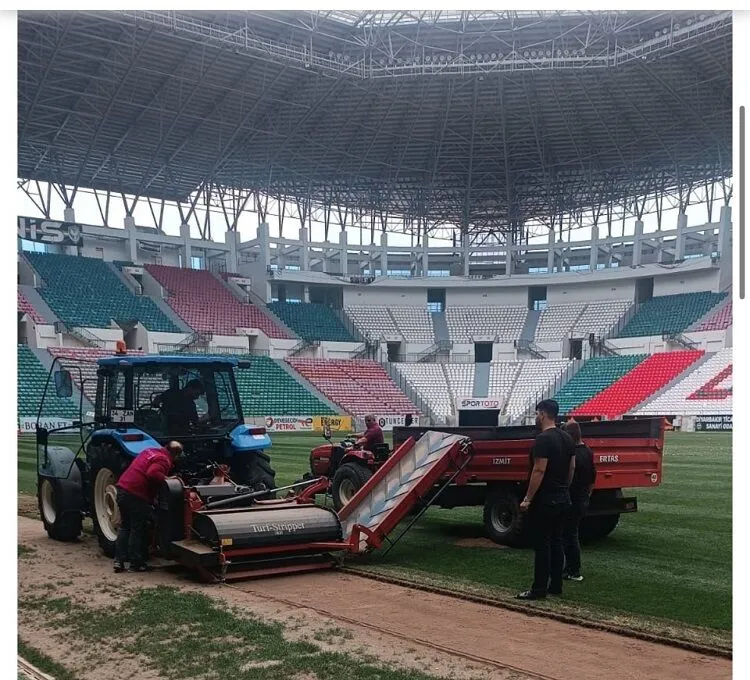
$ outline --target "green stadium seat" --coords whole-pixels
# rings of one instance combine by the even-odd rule
[[[50,307],[62,321],[70,325],[97,328],[110,328],[112,320],[123,323],[138,319],[149,331],[172,332],[182,332],[156,305],[154,301],[145,296],[136,296],[101,259],[53,254],[25,253],[28,260],[46,284],[39,292]]]
[[[17,410],[19,418],[28,418],[37,416],[48,374],[47,370],[28,346],[20,343],[17,347],[18,375],[18,389]],[[52,382],[45,398],[45,406],[42,416],[49,417],[71,419],[77,418],[79,414],[79,409],[72,399],[59,398],[55,393]]]
[[[325,305],[314,303],[302,303],[272,302],[267,305],[269,309],[304,340],[314,341],[357,342],[331,308]]]
[[[656,297],[643,303],[621,332],[619,337],[637,337],[660,336],[664,333],[677,333],[683,331],[705,315],[726,297],[727,293],[698,292]]]

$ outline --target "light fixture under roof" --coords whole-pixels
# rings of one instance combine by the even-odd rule
[[[530,54],[528,50],[525,50],[523,53],[524,58],[529,58]]]
[[[491,59],[492,61],[496,61],[497,59],[497,53],[492,53],[491,55]]]

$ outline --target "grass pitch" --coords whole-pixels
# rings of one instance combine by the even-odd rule
[[[731,631],[731,435],[718,433],[668,433],[664,462],[664,480],[660,488],[632,490],[639,500],[639,512],[623,517],[619,527],[604,541],[584,548],[583,565],[584,583],[566,584],[565,597],[566,602],[642,617],[654,617],[722,631]],[[504,595],[529,586],[533,559],[529,550],[459,545],[461,539],[482,537],[481,508],[442,509],[431,509],[384,558],[374,554],[366,563],[380,572],[415,578],[431,578],[455,588],[479,589],[487,594]],[[292,483],[308,470],[310,448],[324,441],[318,435],[272,434],[273,447],[270,451],[279,484]],[[34,443],[32,437],[19,439],[19,491],[34,494],[36,486]]]

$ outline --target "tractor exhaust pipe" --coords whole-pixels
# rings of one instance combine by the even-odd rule
[[[242,501],[255,499],[271,493],[288,490],[295,489],[299,487],[306,487],[318,482],[324,478],[316,478],[297,483],[268,490],[268,489],[261,490],[248,493],[229,498],[211,502],[203,506],[203,509],[210,510],[229,506]]]

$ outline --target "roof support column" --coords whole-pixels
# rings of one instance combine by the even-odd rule
[[[547,270],[549,274],[554,273],[555,255],[555,234],[554,228],[549,231],[548,247],[547,264]]]
[[[685,249],[685,230],[687,226],[687,215],[683,212],[679,212],[677,219],[677,233],[675,245],[675,260],[680,260],[684,259]]]
[[[239,232],[232,230],[225,232],[225,242],[228,246],[229,250],[226,254],[226,271],[229,273],[237,273],[238,269],[238,259],[237,252],[241,241]]]
[[[126,215],[124,219],[124,226],[128,240],[128,247],[129,259],[133,264],[137,264],[137,234],[135,221],[132,215]]]
[[[636,220],[635,225],[632,259],[632,267],[639,267],[642,262],[643,234],[644,226],[643,220]]]
[[[463,276],[468,278],[469,274],[470,241],[468,233],[464,230],[461,234],[461,244],[463,263]]]
[[[348,249],[347,232],[342,229],[339,234],[340,254],[340,263],[342,276],[348,276]]]
[[[183,268],[191,268],[192,252],[190,238],[190,228],[189,224],[183,222],[180,226],[180,235],[183,240],[183,262],[182,264]]]
[[[273,277],[273,273],[270,269],[271,260],[270,255],[270,240],[269,225],[265,222],[258,224],[257,237],[259,251],[255,266],[251,270],[253,271],[252,280],[252,287],[255,293],[268,303],[271,299],[271,285],[269,277]]]
[[[300,255],[300,267],[301,271],[309,271],[310,267],[310,245],[308,237],[308,232],[307,228],[303,227],[299,229]]]
[[[599,248],[598,244],[599,236],[599,231],[598,226],[594,225],[591,230],[590,262],[589,265],[590,271],[595,272],[598,266],[598,254]]]
[[[423,236],[422,250],[421,263],[422,270],[421,271],[421,276],[427,277],[429,270],[429,238],[426,232]]]
[[[721,208],[720,215],[718,240],[719,264],[719,291],[725,290],[732,282],[732,245],[730,240],[731,236],[731,207],[724,204]]]
[[[388,266],[388,251],[387,253],[388,241],[387,232],[382,232],[380,238],[381,249],[380,258],[380,270],[382,276],[387,276]]]
[[[68,223],[74,223],[76,222],[74,209],[71,207],[66,207],[64,210],[64,221]],[[71,245],[63,248],[64,252],[69,255],[78,255],[79,247]]]
[[[505,277],[508,278],[512,276],[513,264],[513,260],[511,239],[509,235],[506,235],[505,272]]]

